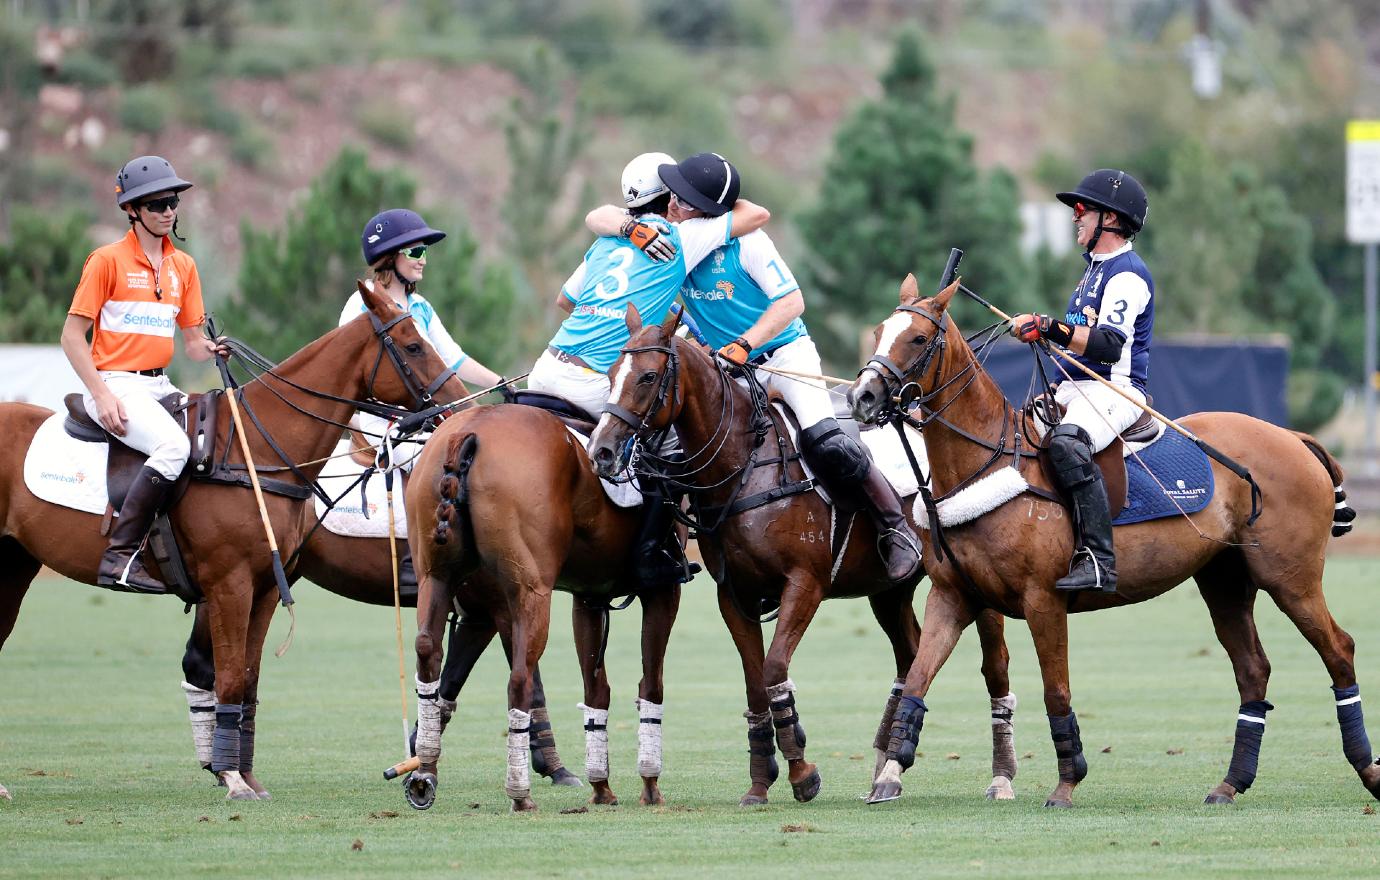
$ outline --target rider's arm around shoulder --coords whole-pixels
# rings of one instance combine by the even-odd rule
[[[729,236],[733,238],[739,238],[764,227],[769,222],[771,215],[767,209],[748,200],[740,198],[734,204],[732,209],[732,224],[729,231]]]
[[[587,228],[597,236],[618,236],[624,224],[629,218],[630,214],[627,210],[610,204],[606,204],[591,210],[586,216],[585,221]]]

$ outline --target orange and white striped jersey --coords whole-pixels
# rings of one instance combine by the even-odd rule
[[[167,367],[173,358],[176,329],[199,326],[205,318],[199,275],[193,257],[173,247],[170,237],[163,237],[163,258],[159,271],[155,273],[132,228],[123,239],[97,249],[88,257],[68,313],[93,319],[92,361],[98,370],[133,371]]]

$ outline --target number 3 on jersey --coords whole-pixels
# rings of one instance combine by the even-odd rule
[[[601,299],[616,299],[626,292],[630,283],[627,271],[636,255],[632,247],[620,247],[610,252],[609,259],[611,264],[595,289]]]

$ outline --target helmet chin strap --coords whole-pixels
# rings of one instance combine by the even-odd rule
[[[396,261],[396,257],[391,268],[394,275],[403,287],[405,295],[410,295],[414,293],[416,288],[416,283],[405,278],[397,268]]]
[[[1129,238],[1120,226],[1111,227],[1104,225],[1102,218],[1104,213],[1108,212],[1099,211],[1099,219],[1098,224],[1094,233],[1086,246],[1085,251],[1090,254],[1094,251],[1104,231],[1113,233],[1121,236],[1125,239],[1129,240]]]
[[[140,215],[138,207],[136,206],[133,214],[129,215],[131,227],[137,222],[149,235],[155,238],[160,238],[164,237],[155,233],[145,224]],[[171,235],[179,241],[185,243],[186,239],[179,235],[177,227],[178,219],[175,217],[171,233]]]

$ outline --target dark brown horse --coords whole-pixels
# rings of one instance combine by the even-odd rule
[[[369,312],[313,342],[256,381],[244,385],[242,403],[255,461],[262,466],[278,463],[278,455],[261,432],[249,426],[251,410],[286,458],[296,463],[321,459],[337,444],[341,426],[364,398],[420,408],[430,386],[441,402],[460,399],[465,388],[444,365],[405,312],[360,286]],[[191,575],[205,593],[214,653],[217,709],[215,769],[236,799],[255,799],[258,795],[241,777],[239,759],[247,735],[251,754],[253,732],[241,729],[244,707],[255,705],[263,645],[278,596],[264,529],[249,489],[192,481],[170,514]],[[24,595],[42,564],[74,580],[92,584],[106,540],[100,533],[101,517],[40,501],[25,486],[22,463],[35,431],[53,413],[30,404],[0,404],[0,435],[7,439],[0,451],[0,646],[11,632]],[[304,538],[302,500],[266,494],[267,508],[281,553],[289,556]],[[231,422],[227,401],[220,400],[216,449],[226,449]],[[230,461],[244,463],[237,444],[230,445]],[[305,477],[315,478],[321,465],[302,467]]]
[[[1117,595],[1056,593],[1055,580],[1064,574],[1074,546],[1070,518],[1052,494],[1052,485],[1033,458],[1011,455],[1016,436],[1036,437],[1029,419],[1014,412],[980,364],[947,311],[957,281],[935,297],[920,299],[913,276],[901,286],[900,307],[878,329],[877,367],[865,370],[849,391],[858,419],[874,419],[902,381],[915,383],[937,498],[983,475],[1015,468],[1030,486],[1020,497],[945,531],[953,554],[928,570],[933,580],[918,655],[908,675],[887,752],[888,764],[875,783],[871,803],[900,796],[900,773],[910,765],[926,709],[922,700],[963,630],[977,615],[993,610],[1028,621],[1041,667],[1060,778],[1046,806],[1070,807],[1072,791],[1087,771],[1069,689],[1067,614],[1145,601],[1194,577],[1234,668],[1241,700],[1235,747],[1227,777],[1207,796],[1208,803],[1229,803],[1253,782],[1265,719],[1269,663],[1258,638],[1252,611],[1258,590],[1264,590],[1318,652],[1332,680],[1345,755],[1371,793],[1380,797],[1380,766],[1374,765],[1362,718],[1353,662],[1354,642],[1331,617],[1322,590],[1324,558],[1335,509],[1347,515],[1339,465],[1313,439],[1235,412],[1208,412],[1187,416],[1179,423],[1199,439],[1248,469],[1262,492],[1263,508],[1255,518],[1252,485],[1215,460],[1212,464],[1215,492],[1205,510],[1115,528],[1120,591]]]
[[[561,589],[576,595],[573,612],[577,653],[583,674],[588,775],[595,803],[618,803],[608,781],[607,730],[610,689],[601,654],[609,600],[636,592],[643,607],[643,677],[639,685],[639,773],[643,780],[642,804],[664,803],[659,789],[664,656],[681,595],[678,584],[639,591],[632,578],[629,558],[641,513],[613,505],[596,477],[582,446],[553,413],[527,406],[500,405],[473,409],[446,420],[427,443],[414,468],[407,497],[409,539],[419,580],[417,653],[419,770],[408,780],[408,799],[415,807],[427,808],[433,800],[440,749],[439,716],[435,696],[442,659],[441,637],[445,619],[454,601],[464,610],[511,623],[498,629],[510,657],[508,773],[505,788],[515,811],[535,809],[526,759],[533,698],[533,672],[547,642],[552,590]]]
[[[875,547],[877,538],[870,518],[859,516],[842,539],[839,557],[832,552],[831,509],[807,481],[783,421],[735,381],[698,346],[674,335],[675,316],[662,325],[642,325],[635,308],[629,307],[627,321],[631,338],[611,372],[614,379],[609,408],[591,439],[590,455],[606,477],[624,470],[629,443],[673,425],[686,453],[671,476],[689,489],[698,520],[697,543],[718,586],[720,611],[741,656],[745,679],[750,759],[750,787],[740,800],[743,805],[766,803],[769,786],[776,780],[775,744],[789,763],[789,777],[796,800],[809,801],[822,785],[816,766],[804,758],[805,739],[789,674],[791,658],[823,599],[868,597],[874,616],[892,645],[898,682],[887,702],[875,744],[881,753],[902,678],[913,661],[921,630],[912,606],[915,584],[898,587],[889,582]],[[994,705],[994,771],[988,797],[1010,798],[1016,761],[1009,726],[1016,699],[1010,695],[1002,616],[985,614],[979,624],[984,658],[982,669]],[[764,599],[780,608],[771,647],[765,652],[759,614]]]
[[[387,538],[354,537],[337,534],[322,526],[312,531],[317,516],[311,506],[304,506],[304,532],[311,532],[289,577],[303,578],[339,596],[370,605],[392,607],[394,601],[392,552]],[[184,685],[199,763],[208,771],[211,766],[211,740],[214,727],[214,671],[208,606],[199,604],[183,658]],[[443,708],[443,725],[448,722],[458,697],[476,663],[497,634],[499,623],[491,616],[471,613],[452,622],[439,695]],[[581,785],[580,780],[563,765],[556,746],[539,671],[534,669],[531,751],[533,768],[556,785]],[[253,754],[246,754],[241,742],[241,772],[247,784],[261,795],[266,794],[253,773]],[[400,589],[401,606],[416,608],[416,584]],[[406,534],[398,539],[398,553],[406,552]],[[246,724],[253,725],[255,710],[246,710]],[[395,503],[404,503],[400,495]]]

